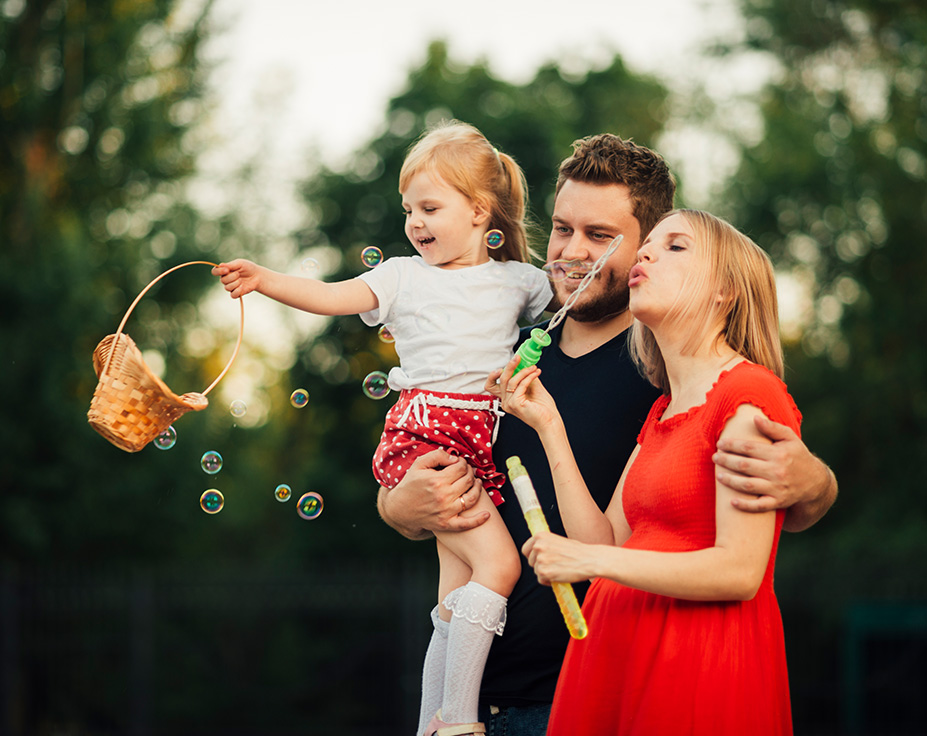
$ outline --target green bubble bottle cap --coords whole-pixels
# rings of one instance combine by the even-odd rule
[[[533,328],[530,334],[530,337],[521,344],[516,353],[520,359],[513,375],[522,369],[536,364],[540,358],[542,349],[551,344],[551,338],[549,334],[540,328]]]

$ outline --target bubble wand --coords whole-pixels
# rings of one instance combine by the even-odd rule
[[[509,478],[513,487],[532,535],[549,530],[547,523],[531,480],[525,468],[517,456],[511,456],[507,460]],[[588,628],[573,589],[569,583],[553,582],[551,586],[572,639],[584,639],[588,633]]]
[[[531,332],[529,338],[522,343],[516,352],[520,360],[512,375],[517,373],[522,369],[536,364],[540,357],[542,349],[550,344],[551,340],[549,333],[561,322],[580,295],[591,283],[594,278],[602,269],[606,260],[617,248],[623,240],[623,235],[618,234],[610,243],[604,252],[585,275],[575,291],[568,298],[562,307],[557,311],[546,329],[535,328]]]

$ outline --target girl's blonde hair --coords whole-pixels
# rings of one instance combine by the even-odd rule
[[[490,213],[487,230],[498,229],[504,234],[504,243],[499,249],[488,249],[490,257],[501,261],[516,260],[529,263],[536,255],[529,246],[526,227],[527,185],[521,168],[510,156],[495,149],[480,131],[471,125],[454,120],[443,122],[427,131],[410,149],[402,166],[399,179],[399,191],[404,191],[416,174],[423,172],[436,175]]]
[[[750,361],[764,366],[780,378],[784,378],[784,364],[779,332],[777,297],[774,271],[768,255],[750,239],[724,220],[701,211],[681,209],[668,212],[660,221],[679,213],[694,231],[696,252],[700,257],[700,266],[691,270],[666,318],[672,324],[685,323],[692,326],[691,336],[682,348],[691,355],[710,338],[714,347],[723,342]],[[631,354],[642,374],[653,384],[668,394],[669,384],[664,360],[651,330],[636,320],[629,335]]]

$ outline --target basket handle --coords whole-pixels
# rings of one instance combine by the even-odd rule
[[[192,265],[208,265],[216,268],[218,264],[207,261],[191,261],[172,267],[155,278],[142,290],[131,304],[122,319],[113,338],[112,347],[106,363],[99,376],[104,375],[107,371],[115,353],[115,347],[119,336],[123,331],[125,325],[130,315],[143,296],[160,280],[171,273],[181,268]],[[215,379],[201,394],[205,396],[215,387],[228,371],[238,354],[243,339],[244,317],[243,299],[239,298],[241,317],[238,338],[232,355],[225,367]]]

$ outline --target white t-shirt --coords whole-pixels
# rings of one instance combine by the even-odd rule
[[[391,258],[359,277],[372,289],[378,300],[378,309],[359,315],[367,325],[385,324],[394,337],[400,364],[389,372],[389,386],[395,390],[414,388],[461,393],[484,393],[486,375],[508,363],[518,336],[518,318],[536,321],[553,297],[547,275],[536,267],[517,261],[502,262],[491,260],[477,266],[459,269],[444,269],[428,265],[420,256]]]

